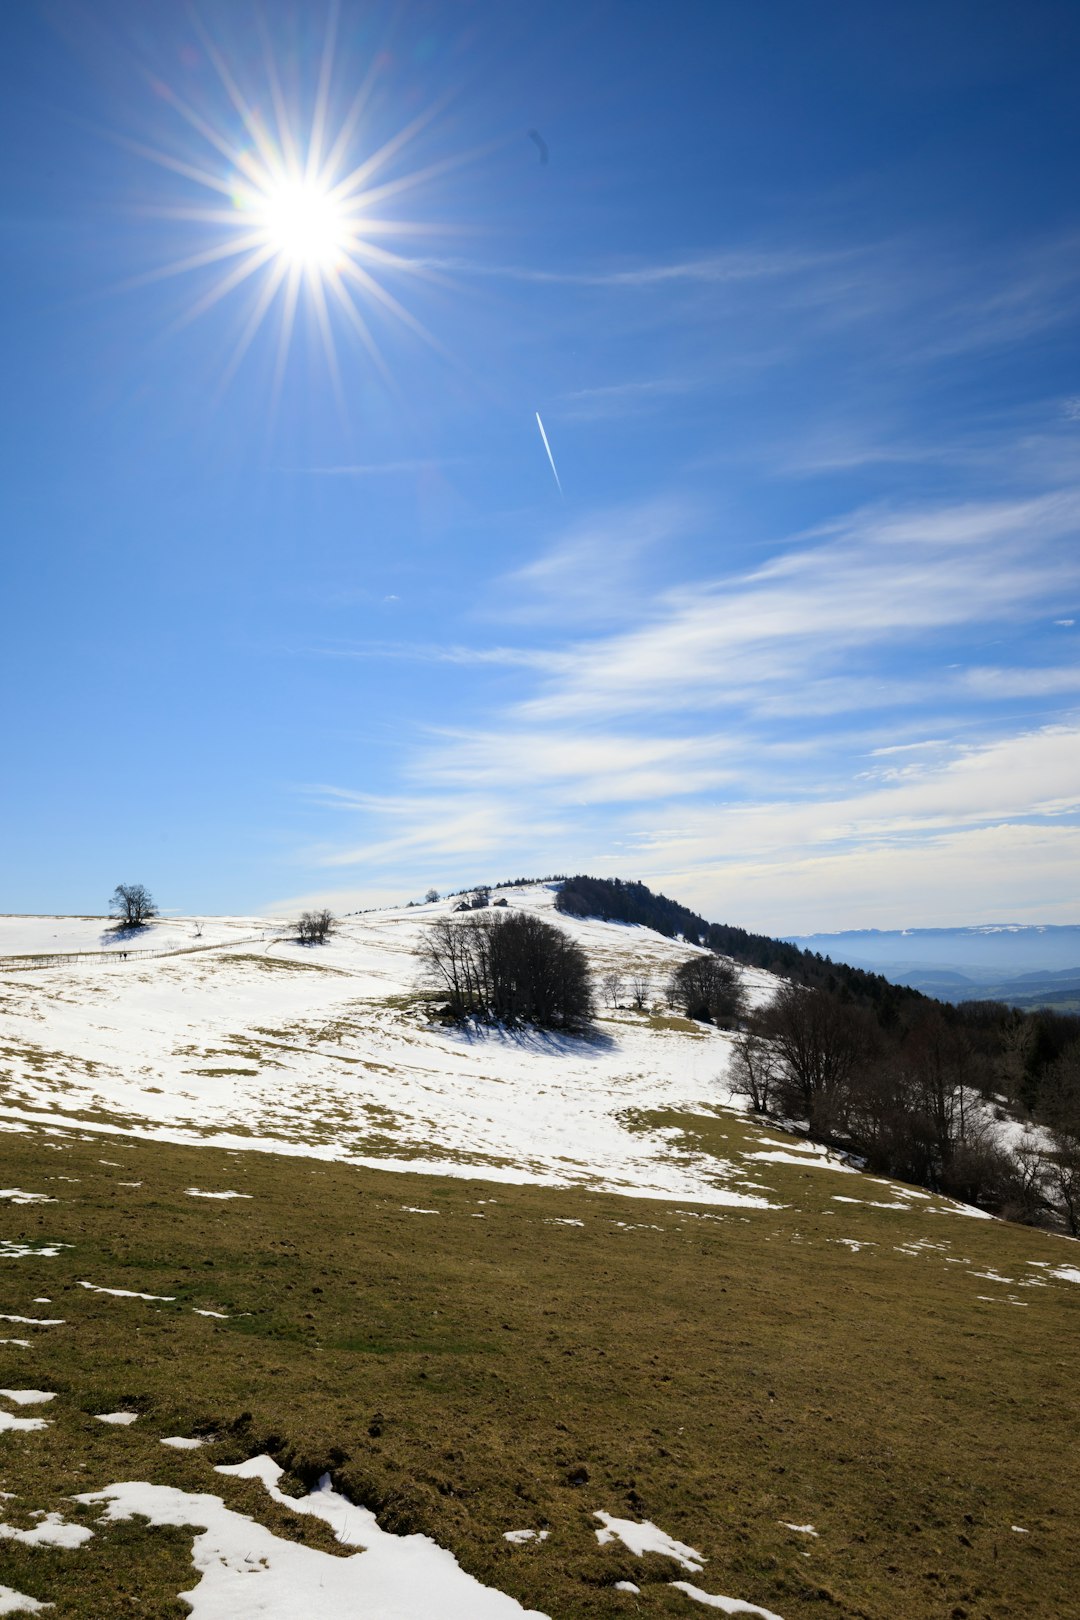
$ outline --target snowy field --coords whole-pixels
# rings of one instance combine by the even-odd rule
[[[156,950],[219,942],[227,948],[157,958],[79,963],[20,971],[0,967],[0,1023],[5,1081],[0,1121],[79,1122],[91,1130],[314,1156],[406,1169],[764,1207],[771,1202],[767,1152],[726,1162],[675,1148],[678,1130],[651,1127],[643,1113],[710,1111],[733,1104],[725,1081],[731,1041],[720,1032],[669,1018],[661,993],[666,976],[693,949],[643,928],[558,916],[552,890],[542,885],[505,891],[509,905],[548,915],[583,945],[599,979],[612,968],[651,975],[656,1016],[602,1007],[596,1038],[587,1041],[553,1035],[463,1032],[434,1022],[418,988],[417,946],[425,927],[450,910],[451,901],[345,918],[337,935],[323,947],[304,947],[282,937],[282,924],[250,919],[186,919],[156,923],[137,943]],[[104,929],[100,918],[0,918],[7,952],[98,949]],[[741,973],[751,1001],[768,998],[777,981],[746,968]],[[840,1164],[807,1145],[806,1162]]]

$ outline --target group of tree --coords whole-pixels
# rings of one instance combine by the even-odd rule
[[[641,882],[576,875],[563,879],[555,900],[556,909],[569,916],[598,918],[645,926],[669,938],[679,938],[743,965],[762,968],[795,983],[840,992],[862,1004],[873,1006],[886,1021],[898,1018],[903,1007],[923,999],[917,990],[892,984],[881,975],[854,968],[780,940],[727,925],[711,923],[678,902],[654,892]]]
[[[303,911],[296,926],[298,942],[305,944],[323,944],[335,929],[335,918],[327,908]]]
[[[898,1022],[882,1023],[873,1010],[835,992],[786,983],[770,1003],[747,1016],[735,1038],[732,1084],[758,1112],[804,1125],[812,1139],[854,1151],[871,1170],[938,1191],[1026,1223],[1058,1225],[1080,1236],[1080,1019],[1042,1013],[1035,1017],[991,1004],[944,1005],[925,998]],[[999,1128],[1005,1104],[1037,1127],[1013,1147]]]
[[[419,950],[426,981],[446,996],[446,1014],[457,1020],[479,1017],[512,1025],[528,1023],[546,1029],[583,1033],[590,1026],[594,1009],[588,960],[579,946],[561,929],[526,911],[485,911],[462,920],[440,918],[425,931]]]

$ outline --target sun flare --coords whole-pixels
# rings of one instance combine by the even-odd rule
[[[245,289],[249,305],[222,380],[228,383],[265,322],[277,314],[278,334],[274,397],[279,392],[302,296],[312,310],[339,400],[343,398],[333,327],[343,320],[388,383],[391,379],[373,330],[373,318],[391,317],[436,348],[442,348],[385,284],[398,276],[438,280],[424,262],[395,251],[394,240],[426,233],[427,226],[384,216],[382,206],[461,160],[452,157],[391,177],[402,156],[435,114],[435,107],[418,115],[388,139],[372,143],[366,123],[376,69],[370,69],[336,129],[330,126],[335,14],[333,10],[309,118],[301,118],[284,93],[272,58],[267,57],[265,82],[249,98],[201,25],[198,34],[224,94],[219,119],[188,104],[172,85],[154,81],[155,92],[188,124],[188,151],[181,155],[139,144],[137,152],[199,189],[205,199],[152,210],[208,232],[209,243],[136,280],[147,281],[190,272],[211,277],[183,319],[194,319],[239,289]],[[239,142],[235,134],[237,118],[245,134]]]

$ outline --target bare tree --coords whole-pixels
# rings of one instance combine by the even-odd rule
[[[440,893],[436,888],[432,887],[427,890],[424,897],[425,903],[429,904],[437,902],[441,898]]]
[[[141,884],[118,884],[110,900],[110,914],[116,917],[121,927],[134,928],[142,926],[152,918],[158,915],[158,908],[148,890]]]
[[[612,968],[603,974],[601,981],[601,986],[609,1006],[614,1009],[618,1008],[624,985],[622,974],[617,968]]]
[[[636,970],[630,977],[630,989],[631,999],[635,1008],[639,1011],[643,1011],[648,1003],[651,991],[651,979],[649,973],[643,970]]]
[[[746,1097],[755,1113],[768,1113],[780,1072],[780,1062],[771,1040],[752,1024],[735,1037],[729,1082],[733,1095]]]
[[[302,913],[297,925],[297,937],[300,942],[306,944],[323,944],[335,929],[335,919],[328,909],[315,910]]]
[[[778,1101],[785,1112],[805,1118],[812,1137],[826,1138],[843,1128],[846,1121],[853,1082],[873,1052],[872,1031],[865,1016],[826,990],[806,990],[796,984],[786,984],[763,1011],[758,1028],[771,1039],[778,1059]]]

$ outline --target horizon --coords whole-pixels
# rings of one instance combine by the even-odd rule
[[[558,2],[535,16],[497,6],[221,0],[206,19],[136,0],[58,1],[8,19],[0,237],[10,384],[3,403],[8,786],[0,826],[9,861],[0,906],[7,915],[97,916],[118,878],[138,877],[174,915],[274,915],[321,903],[343,913],[482,880],[484,869],[628,872],[704,916],[775,936],[918,928],[1080,925],[1080,209],[1069,181],[1080,156],[1080,13],[1064,2],[916,5],[875,14],[853,1],[633,12]]]

